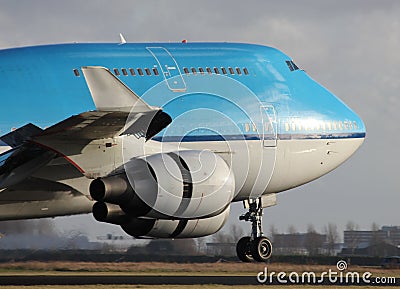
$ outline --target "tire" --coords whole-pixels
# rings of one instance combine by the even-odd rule
[[[254,259],[255,260],[259,262],[265,262],[271,257],[272,253],[272,244],[270,240],[268,238],[264,237],[258,237],[252,242],[251,247],[251,254]]]
[[[248,263],[253,261],[254,260],[251,253],[251,247],[250,237],[242,237],[238,242],[236,248],[236,252],[239,259],[243,262],[244,262]]]

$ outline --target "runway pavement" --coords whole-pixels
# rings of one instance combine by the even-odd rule
[[[86,276],[82,275],[68,276],[56,276],[52,275],[40,276],[41,275],[31,276],[27,275],[25,276],[0,276],[0,285],[16,285],[20,286],[29,285],[89,285],[100,284],[107,285],[130,284],[157,285],[173,285],[189,285],[193,284],[197,285],[210,284],[235,285],[255,285],[259,284],[257,281],[256,276],[179,276],[161,276],[143,275],[139,276],[117,275],[106,275]]]
[[[108,285],[116,285],[123,284],[132,285],[136,284],[149,285],[204,285],[209,284],[232,285],[261,285],[256,276],[183,276],[177,275],[173,276],[133,275],[60,275],[13,275],[8,276],[0,276],[0,285],[14,285],[18,286],[37,285],[93,285],[97,284]],[[347,285],[373,286],[383,286],[375,281],[374,277],[369,284],[363,282],[357,283],[351,283]],[[346,285],[342,283],[332,283],[327,277],[320,283],[314,285]],[[285,286],[290,285],[278,281],[277,277],[264,284],[282,285]],[[400,286],[400,278],[397,278],[394,284],[385,284],[388,286]],[[300,282],[299,284],[309,284]]]

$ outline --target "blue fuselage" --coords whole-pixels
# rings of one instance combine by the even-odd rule
[[[365,138],[365,127],[361,119],[339,99],[313,80],[293,63],[289,57],[274,48],[247,44],[207,43],[150,43],[144,44],[64,44],[0,50],[0,94],[1,98],[0,121],[0,135],[5,134],[30,122],[43,128],[50,126],[72,115],[96,109],[81,71],[82,66],[103,66],[108,68],[150,105],[163,108],[174,120],[173,124],[157,136],[156,140],[174,141],[178,138],[184,141],[194,141],[244,138],[249,139],[260,139],[260,134],[271,129],[278,139],[315,138]],[[263,129],[263,117],[259,107],[273,107],[275,119],[268,123],[275,127]]]

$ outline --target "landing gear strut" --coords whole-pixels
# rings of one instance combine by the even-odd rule
[[[263,236],[262,227],[262,220],[263,210],[262,197],[256,199],[251,199],[247,201],[246,206],[249,210],[245,214],[240,216],[239,220],[247,221],[252,223],[252,229],[251,236],[247,236],[242,238],[238,241],[236,249],[237,255],[240,260],[244,262],[250,262],[254,260],[260,262],[265,262],[271,257],[272,253],[272,243],[267,237]]]

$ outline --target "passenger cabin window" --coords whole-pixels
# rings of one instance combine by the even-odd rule
[[[302,123],[298,123],[297,126],[298,126],[298,130],[300,130],[300,132],[303,128]]]
[[[353,124],[350,120],[348,123],[348,125],[350,130],[353,130]]]
[[[242,70],[238,67],[233,68],[231,67],[226,68],[224,67],[212,67],[214,68],[206,67],[205,69],[202,67],[195,68],[195,67],[188,68],[184,66],[183,70],[186,75],[190,75],[191,74],[195,75],[199,73],[203,75],[207,72],[209,74],[221,74],[227,75],[228,73],[232,75],[240,75],[244,74],[245,75],[249,75],[249,71],[245,66]],[[153,67],[154,68],[137,68],[136,70],[138,75],[142,76],[147,75],[149,76],[154,75],[158,76],[159,72],[157,68]],[[120,76],[121,74],[125,76],[131,75],[136,76],[135,69],[131,68],[125,69],[127,68],[121,68],[120,70],[117,68],[113,68],[112,70],[116,76]],[[292,61],[285,61],[291,71],[299,69]],[[78,69],[73,69],[73,72],[76,77],[80,77],[81,73]],[[351,128],[352,124],[347,125]]]
[[[74,75],[78,77],[80,76],[80,73],[78,69],[73,69]]]

